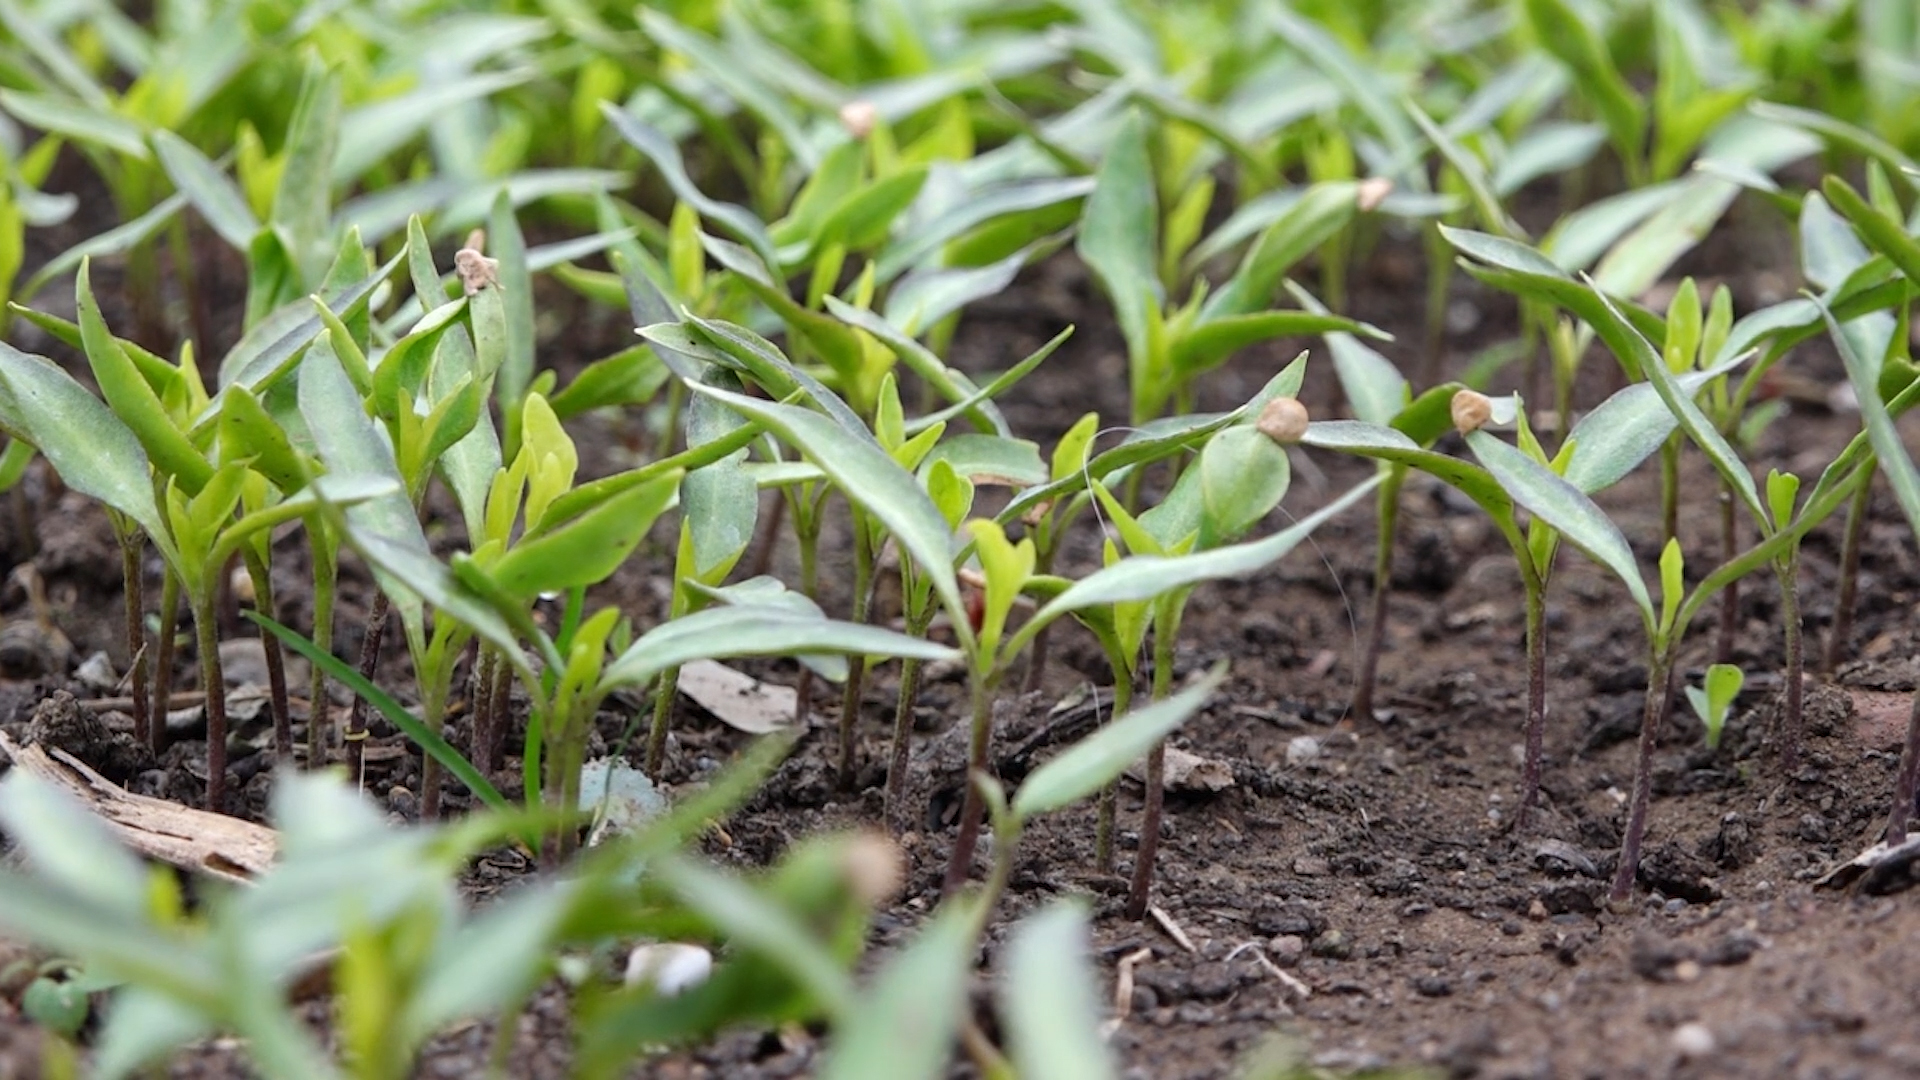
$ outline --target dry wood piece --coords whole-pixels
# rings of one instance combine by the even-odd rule
[[[219,814],[188,808],[168,801],[129,793],[58,747],[50,751],[38,745],[21,746],[0,731],[0,751],[20,768],[58,785],[97,813],[120,841],[140,853],[181,868],[237,882],[249,882],[269,868],[277,854],[277,833],[270,828]]]

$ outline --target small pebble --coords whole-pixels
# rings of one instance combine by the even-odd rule
[[[1305,953],[1305,941],[1301,936],[1290,934],[1274,936],[1269,942],[1267,948],[1270,957],[1276,964],[1284,967],[1296,964]]]
[[[1304,765],[1317,759],[1321,751],[1320,741],[1312,736],[1301,735],[1289,740],[1286,751],[1286,763],[1291,766]]]
[[[1681,1025],[1675,1029],[1672,1035],[1673,1046],[1683,1060],[1689,1060],[1703,1058],[1713,1054],[1716,1048],[1716,1040],[1710,1029],[1698,1022],[1690,1022]]]
[[[1353,946],[1351,941],[1342,931],[1335,929],[1326,932],[1314,941],[1312,951],[1315,956],[1329,959],[1342,960],[1348,959],[1352,954]]]
[[[624,974],[626,986],[648,985],[663,996],[672,996],[706,981],[711,972],[713,963],[712,954],[703,947],[682,943],[656,943],[637,946],[630,952]]]
[[[1678,962],[1672,971],[1677,982],[1690,983],[1698,980],[1702,973],[1702,967],[1699,962],[1691,959],[1685,959]]]

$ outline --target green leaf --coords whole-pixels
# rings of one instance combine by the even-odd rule
[[[1095,180],[1090,176],[1040,177],[981,185],[969,197],[955,200],[924,221],[908,225],[908,231],[879,253],[875,273],[880,284],[892,281],[913,266],[923,264],[944,246],[995,219],[1014,221],[1031,220],[1042,225],[1037,235],[1052,232],[1072,221],[1071,204],[1094,190]],[[1064,211],[1069,214],[1064,221],[1053,225],[1054,218]]]
[[[390,421],[398,416],[403,392],[410,401],[426,397],[426,384],[435,351],[442,337],[466,308],[465,301],[455,301],[438,307],[421,318],[413,328],[375,361],[372,370],[372,392],[369,399],[377,416]]]
[[[1561,534],[1565,539],[1618,576],[1626,584],[1651,633],[1655,617],[1652,603],[1632,551],[1618,527],[1580,490],[1542,464],[1485,431],[1468,432],[1466,439],[1474,454],[1517,503]]]
[[[1020,489],[1048,481],[1048,471],[1040,456],[1037,445],[1027,440],[984,434],[963,434],[944,440],[932,449],[920,466],[923,471],[933,463],[943,461],[976,486],[991,485]]]
[[[948,901],[918,938],[883,967],[866,993],[846,1012],[820,1076],[825,1080],[936,1080],[947,1075],[954,1038],[965,1012],[974,951],[979,898],[955,898]]]
[[[998,982],[999,1014],[1008,1032],[1013,1061],[1021,1076],[1062,1080],[1107,1080],[1115,1075],[1113,1054],[1100,1034],[1102,1011],[1088,970],[1090,949],[1088,917],[1083,905],[1060,900],[1017,924],[1005,951],[1002,974]]]
[[[162,129],[151,133],[154,150],[177,190],[185,195],[211,228],[236,250],[245,251],[262,228],[238,186],[218,167],[195,147],[171,131]]]
[[[1541,249],[1563,270],[1570,272],[1588,268],[1624,235],[1676,200],[1685,190],[1683,182],[1675,180],[1633,189],[1592,202],[1564,216],[1543,239]]]
[[[136,162],[144,162],[150,159],[144,126],[114,112],[65,97],[0,89],[0,102],[13,117],[35,129],[65,137],[84,147],[104,149]]]
[[[1533,180],[1545,176],[1569,173],[1590,161],[1608,135],[1603,124],[1548,121],[1534,125],[1519,135],[1500,158],[1489,181],[1494,194],[1502,198],[1512,195]]]
[[[1249,315],[1270,308],[1282,277],[1295,265],[1343,229],[1357,212],[1358,185],[1352,181],[1335,181],[1312,185],[1260,236],[1227,283],[1205,301],[1199,314],[1203,326],[1231,316]]]
[[[757,484],[744,468],[746,453],[744,449],[686,474],[681,486],[683,517],[691,544],[694,576],[703,580],[732,566],[754,538],[760,502]],[[740,414],[713,399],[697,395],[685,405],[687,447],[705,446],[748,425]],[[739,381],[722,369],[709,369],[708,382],[726,389],[740,390]]]
[[[103,821],[69,795],[38,776],[18,768],[0,788],[0,816],[35,876],[53,887],[127,921],[141,920],[145,910],[146,876],[140,861],[113,840]]]
[[[1568,443],[1574,448],[1562,476],[1585,494],[1593,494],[1617,483],[1654,452],[1674,430],[1678,420],[1661,399],[1656,388],[1648,383],[1634,383],[1620,390],[1582,417],[1569,434]],[[1740,365],[1738,357],[1730,363],[1703,371],[1679,375],[1676,380],[1683,393],[1693,394],[1710,381]]]
[[[1684,254],[1698,245],[1719,221],[1741,189],[1733,183],[1707,174],[1695,174],[1682,181],[1672,200],[1612,247],[1592,273],[1603,291],[1615,296],[1638,296],[1657,283]]]
[[[16,291],[15,299],[23,302],[33,297],[48,283],[70,271],[90,257],[123,254],[141,245],[159,233],[189,202],[184,194],[176,193],[161,201],[139,216],[80,242],[47,261]]]
[[[1011,805],[1016,818],[1022,821],[1062,809],[1106,787],[1181,724],[1200,710],[1225,678],[1226,665],[1222,662],[1182,692],[1135,710],[1102,727],[1035,770],[1019,786]]]
[[[1854,226],[1873,248],[1894,263],[1910,282],[1920,282],[1920,245],[1899,221],[1870,204],[1839,176],[1829,175],[1823,179],[1821,189],[1832,203]],[[1814,284],[1826,287],[1837,285],[1837,280],[1814,280],[1811,272],[1808,277]]]
[[[294,107],[283,152],[285,158],[268,219],[297,263],[306,282],[317,282],[329,256],[329,214],[331,207],[330,167],[341,132],[339,79],[316,58],[309,61]]]
[[[692,332],[692,341],[676,336],[669,327],[642,327],[641,334],[657,346],[664,345],[669,351],[735,367],[776,398],[788,399],[798,391],[852,435],[870,440],[872,436],[858,414],[837,394],[805,370],[792,363],[776,346],[752,331],[736,324],[689,315],[684,328]],[[703,344],[708,351],[699,351]]]
[[[280,639],[282,643],[360,696],[465,785],[479,800],[494,810],[510,811],[513,807],[472,764],[440,734],[421,721],[390,695],[362,676],[358,670],[319,648],[297,632],[250,609],[243,614]]]
[[[912,333],[926,333],[942,320],[976,301],[1001,294],[1011,286],[1025,266],[1057,250],[1061,240],[1047,240],[1023,247],[997,261],[976,267],[944,267],[915,271],[900,278],[888,292],[885,303],[886,319]]]
[[[418,136],[430,123],[467,103],[493,95],[536,78],[536,71],[525,68],[515,71],[490,71],[467,74],[457,78],[427,80],[406,93],[360,104],[340,117],[338,147],[323,163],[323,176],[344,187],[364,178],[370,170]]]
[[[1197,464],[1200,501],[1202,508],[1200,547],[1207,548],[1234,541],[1267,516],[1286,494],[1291,479],[1290,462],[1286,449],[1252,426],[1241,425],[1222,431],[1207,443]]]
[[[1045,484],[1024,490],[994,517],[1004,524],[1012,523],[1034,507],[1087,489],[1089,483],[1123,475],[1124,470],[1164,459],[1185,450],[1197,448],[1217,431],[1257,414],[1271,397],[1296,393],[1304,373],[1304,353],[1272,379],[1252,401],[1228,413],[1161,418],[1130,429],[1126,438],[1117,446],[1096,455],[1084,465]]]
[[[1250,577],[1288,553],[1322,524],[1347,508],[1380,483],[1378,475],[1362,482],[1321,509],[1305,517],[1287,529],[1266,538],[1192,554],[1173,556],[1132,556],[1080,579],[1038,611],[1022,628],[1021,635],[1030,635],[1060,616],[1087,606],[1156,598],[1175,589],[1215,580]]]
[[[1148,307],[1164,304],[1164,292],[1157,274],[1158,197],[1155,192],[1144,121],[1137,111],[1130,111],[1110,143],[1097,175],[1095,188],[1086,201],[1076,241],[1076,251],[1102,285],[1113,304],[1133,362],[1138,365],[1147,353]]]
[[[1513,501],[1506,491],[1487,471],[1467,461],[1424,448],[1400,431],[1356,421],[1317,421],[1310,424],[1302,445],[1348,453],[1415,468],[1432,475],[1465,494],[1484,510],[1499,528],[1505,531],[1513,529]]]
[[[909,657],[925,660],[948,660],[958,655],[954,649],[873,626],[802,615],[788,606],[736,606],[711,608],[674,619],[642,635],[604,671],[602,689],[643,685],[655,675],[693,660],[753,656],[790,656],[815,653]]]
[[[1631,171],[1637,170],[1644,157],[1646,126],[1645,106],[1615,65],[1604,38],[1565,0],[1524,0],[1528,23],[1547,50],[1574,72],[1576,84],[1605,122],[1616,149]]]
[[[221,386],[238,384],[260,393],[291,369],[308,345],[328,326],[314,310],[311,299],[287,304],[253,326],[220,362],[218,381]],[[383,284],[406,256],[402,251],[369,275],[343,288],[325,290],[320,300],[344,327],[365,311],[376,290]]]
[[[643,342],[589,364],[551,398],[550,403],[556,415],[564,420],[598,408],[645,404],[654,400],[671,376],[671,372],[651,346]]]
[[[885,240],[895,220],[916,198],[927,177],[926,167],[922,166],[907,169],[879,179],[847,195],[827,216],[814,239],[816,252],[826,246],[840,244],[854,251],[866,251],[876,247]]]
[[[179,561],[154,494],[152,472],[144,449],[132,430],[106,406],[52,361],[0,342],[0,427],[39,449],[66,485],[134,520],[167,554],[170,564]]]
[[[695,384],[690,388],[721,401],[753,419],[805,453],[853,503],[884,524],[902,548],[911,555],[932,581],[948,612],[963,622],[964,611],[952,565],[951,534],[944,519],[913,475],[902,468],[869,437],[864,440],[819,413],[789,405],[763,401]]]
[[[212,524],[221,526],[209,562],[222,565],[252,536],[306,516],[323,505],[350,506],[372,499],[402,493],[400,486],[390,478],[325,474],[282,500],[246,514],[236,521],[228,522],[232,509],[220,514]],[[222,469],[240,469],[240,479],[244,481],[246,465],[235,463]]]
[[[559,933],[580,889],[565,881],[512,892],[484,909],[437,942],[416,986],[402,999],[404,1013],[393,1022],[397,1038],[404,1046],[420,1046],[443,1028],[468,1017],[496,1014],[526,999],[547,972]]]
[[[941,420],[965,413],[978,430],[1008,436],[1013,433],[993,400],[1052,354],[1071,332],[1070,327],[985,387],[976,387],[968,376],[947,364],[889,320],[828,295],[824,301],[827,311],[837,318],[868,333],[892,350],[900,361],[952,404],[935,416]]]
[[[701,192],[688,175],[678,147],[670,138],[613,103],[602,103],[602,112],[621,136],[645,155],[661,173],[676,197],[699,211],[701,215],[722,225],[737,239],[751,248],[768,267],[779,266],[780,260],[764,224],[746,208],[712,199]]]
[[[659,515],[673,503],[682,474],[671,472],[619,493],[595,507],[557,524],[542,519],[537,530],[523,537],[486,571],[504,592],[529,601],[538,594],[600,583],[628,557]]]
[[[1601,338],[1631,372],[1636,367],[1656,389],[1667,408],[1675,414],[1678,423],[1767,530],[1773,531],[1761,502],[1752,476],[1734,449],[1713,425],[1675,376],[1669,372],[1657,349],[1623,317],[1610,300],[1597,290],[1592,293],[1600,302],[1597,310],[1587,316]]]
[[[1410,167],[1421,159],[1418,137],[1400,108],[1381,71],[1358,59],[1343,43],[1316,20],[1293,10],[1290,4],[1274,4],[1263,8],[1263,13],[1283,41],[1326,76],[1369,121],[1387,144],[1388,160],[1406,163],[1403,172],[1393,178],[1423,192],[1427,187],[1423,170]]]
[[[164,476],[177,477],[187,494],[196,494],[211,476],[214,469],[167,414],[164,406],[121,345],[109,331],[92,292],[88,264],[83,262],[76,283],[76,299],[86,355],[107,403],[146,448],[147,455]]]
[[[1801,129],[1821,138],[1831,145],[1880,162],[1894,175],[1902,177],[1911,189],[1916,186],[1915,176],[1920,174],[1920,165],[1883,138],[1860,127],[1818,110],[1756,100],[1748,108],[1755,117]]]
[[[497,397],[504,407],[517,404],[525,394],[534,372],[535,358],[534,294],[525,241],[518,224],[509,193],[503,189],[492,204],[487,237],[488,254],[499,262],[496,271],[498,285],[485,291],[497,293],[505,319],[505,356],[495,370]]]
[[[1687,686],[1686,697],[1706,729],[1706,743],[1709,748],[1716,748],[1729,713],[1744,684],[1744,673],[1739,667],[1729,664],[1715,664],[1710,666],[1705,676],[1703,687]]]
[[[1340,316],[1301,311],[1269,311],[1257,313],[1218,316],[1199,323],[1188,330],[1174,336],[1169,355],[1173,370],[1179,377],[1190,378],[1216,367],[1241,347],[1274,338],[1308,336],[1334,332],[1361,333],[1390,341],[1390,336],[1374,327]]]
[[[400,474],[388,436],[367,417],[362,402],[328,343],[323,340],[310,350],[298,372],[299,409],[315,441],[318,455],[332,473],[387,477],[402,485],[402,491],[355,506],[346,511],[349,539],[372,537],[433,562],[417,515],[405,492],[405,480]],[[421,599],[404,572],[398,575],[375,566],[376,579],[411,630],[422,625]]]
[[[1876,374],[1869,359],[1855,349],[1830,310],[1816,298],[1854,388],[1866,434],[1888,483],[1914,534],[1920,537],[1920,471],[1894,423],[1888,407],[1879,394]]]
[[[1662,587],[1663,600],[1658,625],[1663,630],[1672,631],[1675,627],[1675,620],[1685,592],[1684,554],[1677,537],[1668,540],[1662,551],[1658,566]]]

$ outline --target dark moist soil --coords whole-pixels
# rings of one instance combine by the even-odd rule
[[[1233,781],[1221,791],[1170,795],[1155,896],[1159,920],[1133,923],[1120,914],[1137,831],[1140,785],[1123,791],[1119,865],[1094,867],[1091,806],[1040,821],[1028,834],[986,944],[977,1000],[983,1003],[1005,930],[1021,915],[1063,896],[1085,896],[1095,908],[1094,962],[1105,1001],[1123,965],[1133,974],[1111,1043],[1130,1077],[1219,1077],[1276,1037],[1332,1072],[1415,1065],[1452,1077],[1920,1076],[1920,894],[1874,896],[1816,889],[1811,880],[1877,839],[1919,662],[1920,559],[1889,498],[1877,496],[1863,556],[1858,621],[1838,672],[1808,690],[1809,740],[1798,771],[1785,776],[1766,744],[1783,656],[1771,581],[1745,583],[1735,658],[1751,675],[1719,751],[1682,704],[1663,738],[1640,890],[1625,913],[1603,905],[1622,826],[1645,673],[1638,617],[1616,582],[1569,552],[1561,558],[1550,597],[1550,706],[1544,812],[1525,835],[1512,833],[1524,697],[1521,588],[1503,543],[1473,506],[1419,477],[1407,484],[1376,723],[1344,716],[1371,573],[1371,510],[1351,511],[1266,575],[1203,589],[1190,606],[1175,662],[1181,675],[1230,659],[1228,684],[1174,740]],[[971,371],[1005,368],[1071,322],[1079,331],[1005,403],[1014,430],[1047,446],[1085,411],[1127,415],[1122,344],[1083,268],[1064,256],[1027,272],[1010,292],[970,309],[951,355]],[[863,699],[860,791],[835,792],[829,716],[707,851],[725,865],[762,866],[801,836],[878,824],[895,671],[881,666]],[[118,563],[104,516],[36,470],[0,519],[0,548],[37,566],[76,658],[104,649],[123,665]],[[965,686],[958,671],[933,672],[919,700],[913,783],[923,825],[900,839],[909,870],[903,894],[877,918],[876,957],[910,939],[937,903],[959,789]],[[1091,723],[1086,693],[1110,678],[1091,640],[1058,632],[1041,692],[1006,701],[996,747],[1009,784]],[[810,1076],[824,1047],[815,1033],[744,1031],[634,1067],[637,1077]],[[1398,334],[1387,355],[1418,371],[1423,297],[1418,241],[1389,238],[1356,265],[1353,313]],[[1681,269],[1732,284],[1741,312],[1791,295],[1789,266],[1775,222],[1737,219]],[[570,373],[631,339],[626,317],[542,287],[542,363]],[[76,751],[134,789],[196,802],[204,786],[204,745],[188,731],[156,767],[95,730]],[[1799,400],[1762,438],[1755,464],[1813,475],[1856,429],[1856,418]],[[1442,358],[1449,373],[1515,331],[1514,303],[1457,275]],[[745,746],[745,738],[683,702],[666,767],[669,786],[701,783]],[[518,1021],[512,1075],[564,1077],[570,1049],[565,995],[549,988]],[[418,803],[419,757],[398,735],[379,726],[368,754],[368,790],[405,821]],[[650,626],[664,610],[669,566],[663,531],[598,595]],[[86,701],[113,695],[60,669],[12,670],[0,686],[0,721],[22,738],[37,705],[61,688]],[[1812,656],[1830,626],[1839,547],[1837,522],[1807,541],[1801,578]],[[590,416],[573,425],[587,478],[622,467],[648,438],[633,417]],[[1202,384],[1200,408],[1227,408],[1246,399],[1306,341],[1249,350]],[[1698,577],[1719,545],[1712,474],[1690,454],[1682,531]],[[1648,565],[1657,549],[1658,493],[1650,468],[1603,497]],[[476,1024],[442,1035],[423,1056],[417,1075],[459,1077],[483,1071],[492,1025]],[[1368,474],[1363,463],[1301,457],[1284,515],[1304,513]],[[0,998],[0,1075],[33,1075],[38,1035]],[[355,657],[371,582],[353,565],[345,571],[337,651]],[[171,1076],[245,1076],[236,1047],[215,1041],[180,1054]],[[298,540],[280,545],[281,617],[309,625]],[[469,877],[479,897],[532,871],[508,852],[482,861]],[[239,810],[260,815],[268,754],[241,752]],[[1788,362],[1812,386],[1844,381],[1830,351],[1814,342]],[[1337,413],[1331,367],[1317,357],[1303,396],[1317,416]],[[1711,615],[1688,640],[1681,672],[1695,683],[1711,657]],[[1580,400],[1590,406],[1618,380],[1597,352],[1584,371]],[[1083,529],[1061,556],[1070,574],[1096,564],[1095,536]],[[828,610],[845,610],[842,544],[825,563]],[[413,680],[392,642],[380,678],[404,696]],[[642,700],[602,715],[601,738],[611,746]],[[16,345],[77,361],[19,323]],[[792,553],[779,550],[772,568],[792,579]],[[790,682],[792,665],[770,664],[759,671]],[[516,761],[495,779],[515,794]],[[176,685],[194,686],[186,655]],[[243,729],[261,746],[264,721]]]

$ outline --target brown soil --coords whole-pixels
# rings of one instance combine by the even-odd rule
[[[1783,657],[1771,583],[1747,582],[1736,656],[1751,678],[1720,750],[1709,751],[1683,705],[1665,732],[1640,891],[1631,911],[1609,912],[1602,901],[1621,830],[1645,671],[1637,617],[1614,580],[1567,552],[1552,587],[1546,812],[1525,835],[1511,831],[1524,694],[1519,583],[1500,539],[1471,506],[1419,479],[1408,484],[1377,723],[1353,724],[1343,715],[1371,571],[1372,514],[1355,510],[1262,578],[1205,589],[1190,607],[1176,662],[1182,672],[1230,659],[1229,684],[1175,742],[1231,771],[1231,789],[1170,798],[1155,899],[1169,930],[1120,916],[1141,798],[1137,783],[1122,794],[1120,866],[1093,869],[1091,807],[1043,820],[1029,833],[986,945],[983,988],[1005,929],[1022,914],[1061,895],[1086,895],[1096,909],[1095,964],[1108,994],[1123,958],[1133,957],[1133,994],[1111,1043],[1130,1077],[1218,1077],[1276,1035],[1295,1039],[1308,1060],[1336,1072],[1419,1065],[1456,1077],[1723,1076],[1884,1077],[1919,1075],[1920,895],[1868,896],[1816,889],[1810,880],[1877,838],[1920,653],[1920,563],[1889,499],[1876,498],[1850,661],[1809,692],[1809,750],[1789,777],[1764,744]],[[1072,321],[1080,330],[1006,405],[1016,430],[1047,445],[1085,410],[1125,416],[1125,366],[1118,338],[1078,264],[1058,258],[969,314],[953,354],[970,369],[1004,367]],[[723,863],[761,865],[807,834],[876,823],[894,683],[883,666],[864,700],[863,791],[843,800],[830,782],[831,727],[818,727],[709,852]],[[36,562],[77,655],[119,650],[118,566],[103,517],[35,474],[19,501],[35,522]],[[906,891],[878,920],[876,953],[909,939],[934,906],[953,833],[941,816],[960,780],[953,730],[966,702],[958,677],[932,678],[922,693],[914,773],[928,824],[902,839],[910,867]],[[1004,780],[1016,782],[1086,711],[1049,714],[1053,704],[1109,679],[1090,639],[1059,633],[1042,693],[1011,705],[998,737]],[[809,1076],[823,1046],[813,1033],[750,1031],[635,1067],[645,1077]],[[1399,333],[1388,355],[1418,369],[1418,243],[1385,244],[1355,274],[1355,314]],[[1800,405],[1764,435],[1756,463],[1813,475],[1854,429],[1854,418]],[[553,989],[521,1018],[512,1075],[564,1077],[568,1058],[565,997]],[[1461,280],[1446,349],[1449,371],[1513,330],[1512,302]],[[698,783],[742,747],[742,736],[684,706],[667,766],[669,784]],[[628,339],[623,313],[556,320],[545,361],[566,371]],[[118,763],[131,787],[193,800],[204,780],[204,749],[189,735],[160,763]],[[1807,542],[1802,579],[1810,642],[1817,648],[1832,617],[1838,524]],[[661,613],[668,562],[657,542],[602,591],[645,625]],[[404,818],[418,789],[419,757],[389,731],[369,755],[372,791]],[[1206,382],[1201,408],[1235,405],[1306,342],[1252,350]],[[1604,498],[1644,558],[1656,550],[1658,492],[1647,469]],[[441,1037],[421,1060],[420,1076],[478,1075],[491,1035],[479,1024]],[[1298,471],[1287,512],[1301,513],[1367,474],[1364,464],[1318,457]],[[0,683],[0,720],[20,735],[37,701],[71,680],[55,672]],[[575,428],[589,476],[610,471],[628,422],[590,418]],[[0,1075],[30,1074],[34,1036],[0,999]],[[245,1075],[234,1047],[208,1043],[178,1057],[175,1077]],[[1693,499],[1682,528],[1699,571],[1717,548],[1717,508]],[[1777,241],[1750,221],[1763,239],[1719,241],[1686,269],[1710,275]],[[337,647],[354,657],[369,580],[349,569]],[[296,542],[282,548],[282,617],[306,625]],[[1777,298],[1778,276],[1735,272],[1740,311]],[[1819,345],[1790,361],[1801,375],[1831,382],[1840,369]],[[259,754],[238,763],[248,807],[258,814],[266,777]],[[1334,408],[1330,366],[1318,364],[1304,397],[1323,416]],[[1696,681],[1711,648],[1704,618],[1683,657],[1683,675]],[[1093,535],[1082,533],[1063,556],[1069,573],[1094,564]],[[1591,404],[1612,379],[1597,353],[1582,388]],[[391,648],[382,681],[404,691],[413,681]],[[20,553],[32,542],[5,516],[0,549]],[[1698,457],[1687,460],[1687,492],[1713,490]],[[606,714],[602,734],[616,740],[627,715]],[[64,355],[22,330],[20,347]]]

